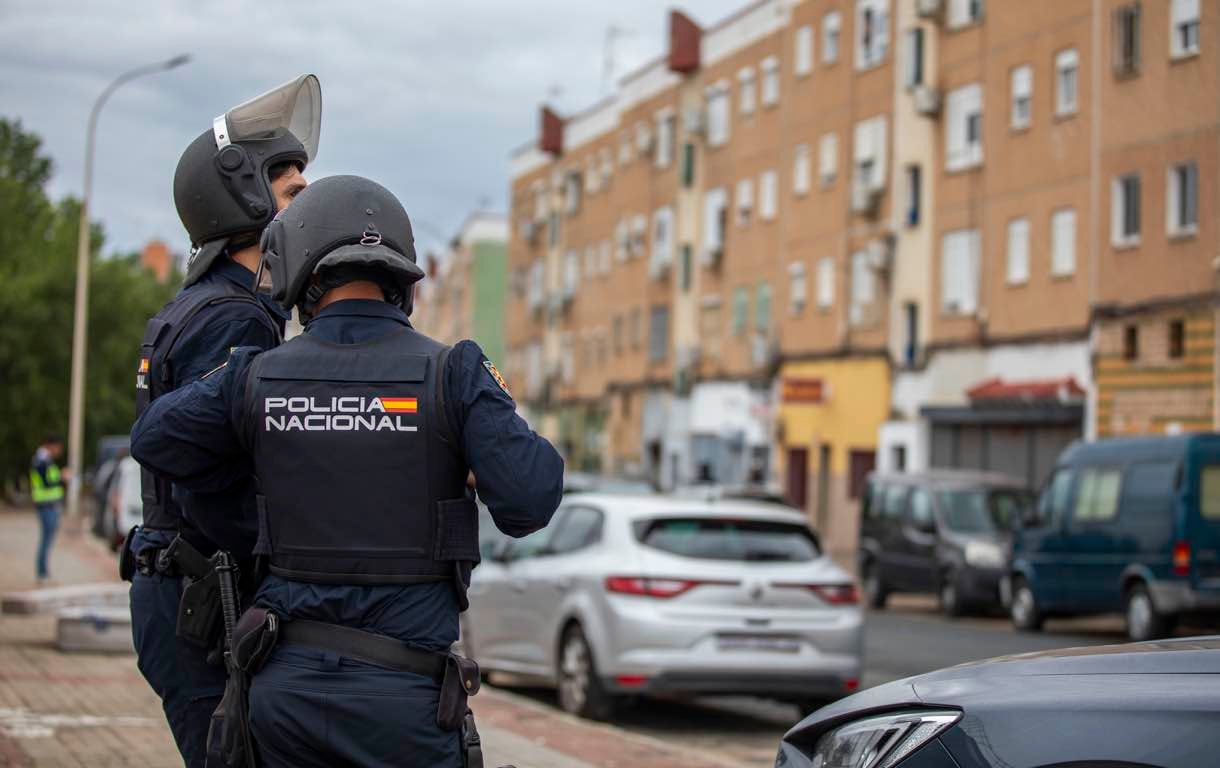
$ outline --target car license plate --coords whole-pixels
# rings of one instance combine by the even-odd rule
[[[722,651],[753,651],[787,653],[796,653],[800,650],[797,638],[774,636],[736,635],[717,635],[717,648]]]

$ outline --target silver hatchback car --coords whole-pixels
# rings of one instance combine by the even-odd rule
[[[592,493],[568,496],[549,527],[523,539],[492,541],[470,587],[470,609],[463,618],[463,646],[485,669],[527,676],[558,687],[560,705],[567,711],[590,718],[607,718],[622,696],[636,694],[748,694],[793,701],[807,710],[857,689],[860,677],[863,627],[856,588],[848,574],[825,556],[802,514],[779,505]]]

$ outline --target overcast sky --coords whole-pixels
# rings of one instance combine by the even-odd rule
[[[610,24],[631,31],[615,44],[616,73],[621,75],[663,52],[668,5],[651,0],[445,0],[326,2],[319,0],[0,0],[0,114],[40,134],[55,163],[52,195],[79,194],[82,185],[85,124],[92,101],[113,77],[131,68],[186,52],[194,58],[190,65],[125,84],[104,108],[99,124],[92,216],[106,227],[108,252],[136,250],[150,238],[161,238],[182,253],[189,247],[171,200],[171,178],[181,150],[227,108],[307,71],[319,75],[323,91],[321,147],[309,178],[339,173],[366,175],[386,185],[400,197],[416,225],[416,239],[423,249],[437,248],[474,208],[506,209],[508,152],[535,137],[538,105],[549,99],[566,114],[589,106],[602,95],[604,41]],[[688,0],[685,10],[703,25],[713,23],[745,4],[748,0]]]

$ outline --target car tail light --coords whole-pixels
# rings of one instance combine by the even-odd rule
[[[826,603],[834,605],[850,605],[858,603],[858,593],[854,584],[818,584],[796,583],[777,583],[772,586],[779,588],[790,588],[807,589],[815,594]]]
[[[859,688],[859,680],[856,678],[848,678],[844,683],[844,687],[845,691],[850,692],[856,692]]]
[[[1179,541],[1175,543],[1173,550],[1173,573],[1178,576],[1188,576],[1190,573],[1191,561],[1191,549],[1189,541]]]
[[[617,685],[623,688],[637,688],[644,687],[648,682],[648,678],[643,675],[620,675],[615,678]]]
[[[699,586],[713,585],[726,586],[735,586],[738,582],[724,581],[658,578],[630,576],[610,576],[605,579],[605,587],[608,592],[666,599],[678,596]]]

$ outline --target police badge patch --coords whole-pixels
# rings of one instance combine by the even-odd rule
[[[489,360],[484,360],[483,365],[488,372],[499,387],[511,398],[512,396],[505,379],[493,363]]]

